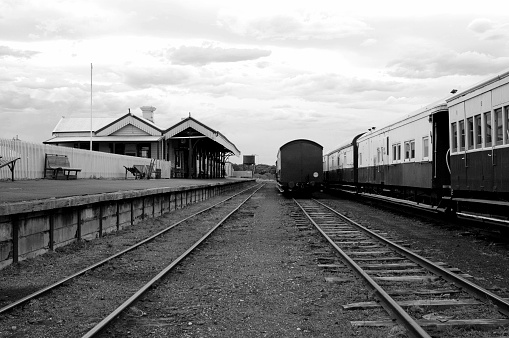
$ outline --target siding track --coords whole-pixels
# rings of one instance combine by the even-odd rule
[[[405,329],[410,337],[428,337],[432,336],[426,330],[442,329],[450,327],[464,327],[480,329],[489,329],[509,325],[509,300],[500,297],[476,285],[469,280],[471,276],[463,274],[458,269],[448,268],[444,263],[431,261],[404,247],[404,243],[385,238],[383,233],[377,233],[353,221],[317,200],[294,200],[308,219],[336,250],[344,264],[334,263],[321,264],[321,268],[342,270],[345,264],[351,269],[369,286],[376,301],[360,302],[342,306],[348,310],[367,310],[383,307],[390,317],[384,320],[352,321],[353,326],[394,326],[394,320]],[[423,309],[427,310],[428,314],[422,315]]]

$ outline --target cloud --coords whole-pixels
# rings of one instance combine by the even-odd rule
[[[387,81],[355,77],[347,77],[332,73],[322,73],[320,74],[304,74],[283,80],[280,91],[288,96],[292,96],[309,101],[322,102],[347,102],[351,100],[352,96],[371,95],[375,100],[377,96],[386,97],[388,93],[402,91],[403,84],[393,80]]]
[[[509,36],[509,24],[501,24],[491,20],[484,18],[479,18],[474,20],[468,25],[468,29],[472,31],[482,40],[506,40]]]
[[[236,34],[241,36],[254,38],[258,40],[327,40],[346,38],[353,36],[362,36],[373,30],[365,23],[357,19],[348,17],[342,17],[322,12],[317,13],[303,12],[284,13],[266,16],[249,17],[249,13],[242,13],[227,11],[220,11],[218,15],[218,24]]]
[[[11,57],[28,59],[35,55],[39,53],[40,52],[35,51],[25,50],[14,49],[7,46],[0,46],[0,58],[11,56]]]
[[[409,54],[405,58],[392,61],[387,64],[387,73],[392,76],[423,79],[428,78],[435,78],[453,75],[484,75],[496,72],[506,68],[509,63],[509,57],[495,57],[491,55],[474,51],[461,52],[451,51],[442,52],[434,51],[433,52],[423,53],[422,52]]]
[[[123,69],[117,72],[123,76],[123,80],[126,84],[135,88],[146,88],[154,86],[169,85],[177,85],[185,83],[190,79],[192,75],[190,71],[181,67],[168,67],[164,68],[146,67],[133,68],[135,67]]]
[[[271,55],[271,50],[257,49],[226,48],[209,46],[205,47],[191,46],[182,46],[178,48],[169,48],[166,53],[167,57],[173,64],[186,65],[203,65],[211,63],[226,62],[234,62],[254,60]]]

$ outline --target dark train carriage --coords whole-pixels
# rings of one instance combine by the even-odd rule
[[[323,151],[323,147],[317,143],[309,140],[299,139],[284,144],[279,150],[277,155],[276,170],[276,176],[278,189],[282,192],[297,192],[308,193],[320,188],[323,180],[323,160],[322,155]]]
[[[447,100],[449,111],[451,187],[454,199],[460,201],[464,199],[487,200],[509,200],[509,70],[456,94]],[[492,203],[490,207],[494,209],[499,203]],[[482,208],[486,208],[487,201]]]

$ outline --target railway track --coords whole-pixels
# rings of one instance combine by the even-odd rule
[[[343,305],[344,310],[363,311],[375,319],[367,320],[351,321],[352,326],[388,327],[397,323],[412,337],[431,337],[428,331],[460,329],[491,329],[509,325],[509,299],[500,297],[478,286],[469,280],[471,276],[463,274],[457,269],[452,268],[441,262],[434,262],[406,248],[404,243],[386,238],[385,234],[373,231],[347,218],[326,205],[316,200],[294,200],[306,217],[331,245],[341,259],[323,257],[321,267],[335,272],[336,279],[344,281],[352,271],[370,287],[369,301],[365,301]],[[385,310],[380,313],[381,307]]]
[[[183,219],[111,256],[91,265],[33,293],[0,308],[1,325],[16,328],[20,325],[16,320],[20,312],[27,311],[33,312],[36,318],[40,311],[44,313],[44,320],[35,319],[29,323],[33,325],[34,331],[29,327],[23,329],[28,336],[48,337],[63,336],[77,336],[92,337],[96,335],[143,294],[182,261],[256,193],[264,185],[257,185],[241,191],[207,208],[201,210]],[[77,318],[59,318],[60,307],[72,307]],[[103,300],[105,306],[89,308],[87,299]],[[179,236],[176,232],[185,232],[185,236]]]

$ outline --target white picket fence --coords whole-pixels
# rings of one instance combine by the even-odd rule
[[[106,153],[58,146],[31,143],[18,140],[14,140],[0,139],[0,156],[7,158],[21,158],[16,163],[14,173],[14,180],[39,179],[44,177],[44,168],[45,154],[55,154],[68,156],[71,167],[83,169],[78,175],[78,178],[119,178],[125,176],[125,170],[124,166],[131,167],[134,165],[149,165],[152,159]],[[155,165],[155,169],[161,169],[161,178],[171,178],[171,162],[162,160],[156,160]],[[7,166],[0,169],[0,180],[11,179],[11,172]]]

